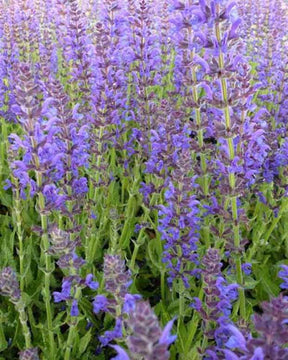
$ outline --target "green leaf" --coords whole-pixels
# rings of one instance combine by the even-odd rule
[[[250,289],[250,290],[255,288],[256,286],[260,281],[261,280],[256,280],[250,277],[245,280],[244,288],[246,289]]]
[[[257,270],[257,273],[260,279],[263,289],[272,297],[277,297],[279,293],[279,289],[280,290],[277,284],[274,279],[270,278],[272,277],[270,273],[269,275],[269,266],[265,265],[260,268],[260,266]]]
[[[84,353],[87,348],[92,336],[91,333],[91,328],[81,339],[79,343],[78,356],[80,356]]]
[[[9,208],[12,208],[13,206],[12,200],[12,196],[6,192],[2,191],[4,192],[1,192],[1,204]]]
[[[8,342],[6,340],[3,329],[2,324],[0,324],[0,351],[4,351],[8,346]]]

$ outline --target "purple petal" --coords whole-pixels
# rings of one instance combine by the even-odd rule
[[[170,332],[173,326],[173,324],[176,318],[173,318],[172,320],[167,323],[163,331],[159,341],[159,344],[165,344],[169,345],[173,343],[176,340],[177,336],[178,335],[171,335]]]
[[[225,345],[230,348],[238,348],[246,351],[246,340],[241,332],[235,326],[231,325],[227,325],[225,328],[229,330],[233,335],[230,337],[228,341]]]
[[[92,274],[88,274],[86,277],[85,281],[86,287],[87,285],[90,289],[95,290],[99,287],[99,283],[95,281],[93,281],[93,276]]]
[[[112,358],[111,360],[130,360],[129,356],[128,355],[124,349],[117,345],[111,345],[109,346],[116,350],[118,354],[117,356]]]
[[[239,357],[233,352],[229,350],[223,350],[223,351],[225,355],[225,360],[239,360]]]
[[[79,316],[79,312],[78,303],[76,299],[74,299],[72,303],[71,310],[71,316],[74,316],[75,317]]]

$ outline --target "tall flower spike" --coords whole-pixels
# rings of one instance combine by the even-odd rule
[[[154,127],[152,114],[153,94],[151,91],[151,86],[159,84],[159,80],[156,75],[161,70],[161,54],[159,48],[159,33],[155,30],[156,21],[152,21],[153,11],[150,1],[144,0],[135,1],[129,0],[128,3],[127,16],[128,22],[125,37],[126,42],[123,41],[122,55],[125,60],[123,66],[123,70],[125,71],[129,94],[126,106],[127,112],[133,115],[136,120],[135,126],[141,135],[137,138],[140,146],[136,146],[138,151],[147,154],[150,143],[150,130]]]
[[[52,226],[50,231],[51,245],[49,251],[51,254],[60,256],[71,253],[75,250],[76,246],[80,244],[78,240],[72,241],[70,238],[70,233],[66,232],[65,231],[60,229],[55,225],[53,226]]]
[[[191,269],[191,262],[199,266],[197,250],[199,237],[199,203],[192,191],[195,189],[194,178],[190,176],[191,166],[191,156],[189,151],[182,151],[171,175],[171,179],[167,188],[165,194],[166,205],[158,205],[160,218],[158,229],[160,231],[161,237],[165,242],[164,247],[163,262],[165,262],[169,271],[168,283],[171,287],[174,277],[182,281],[187,289],[189,286],[189,278],[197,273],[197,268]]]
[[[127,290],[131,283],[131,277],[130,273],[126,269],[125,261],[121,259],[119,255],[106,254],[104,258],[104,271],[105,287],[106,291],[113,295],[117,298],[124,300],[126,293],[127,295]]]
[[[265,124],[250,116],[251,102],[256,89],[251,80],[249,67],[245,58],[238,55],[242,50],[242,44],[239,38],[239,27],[241,22],[237,15],[236,3],[223,1],[204,1],[200,2],[202,14],[205,18],[205,39],[204,43],[205,53],[205,59],[210,67],[209,91],[211,95],[209,99],[207,113],[214,124],[215,134],[217,141],[217,150],[213,159],[216,169],[214,175],[217,180],[217,188],[219,202],[225,203],[229,213],[230,219],[226,222],[228,231],[233,230],[233,235],[225,236],[227,249],[233,250],[236,267],[236,273],[239,290],[240,313],[244,319],[246,315],[246,303],[243,284],[243,274],[241,264],[241,255],[244,251],[244,242],[241,235],[240,221],[244,220],[241,206],[240,197],[247,192],[248,187],[258,179],[261,173],[261,169],[268,151],[268,147],[265,140]]]
[[[17,85],[15,91],[16,99],[16,103],[13,107],[14,112],[19,116],[19,120],[24,130],[24,136],[22,140],[17,134],[10,134],[11,146],[13,150],[23,150],[23,155],[20,160],[15,160],[11,165],[14,177],[20,180],[21,194],[25,198],[25,190],[29,188],[32,197],[37,189],[46,199],[45,209],[41,207],[40,211],[48,211],[65,207],[65,196],[61,195],[54,182],[62,178],[64,174],[64,170],[62,160],[63,154],[59,145],[55,138],[57,128],[53,122],[44,120],[42,111],[46,108],[37,98],[41,93],[40,88],[34,77],[29,64],[22,64],[17,67]],[[34,171],[36,175],[36,182],[31,175],[31,171]]]
[[[31,348],[31,335],[30,330],[27,323],[27,317],[25,309],[25,305],[23,299],[22,299],[18,281],[15,273],[13,269],[9,267],[5,267],[0,273],[0,295],[7,296],[11,302],[15,305],[16,310],[18,311],[20,323],[21,323],[25,340],[25,344],[27,348]]]
[[[131,331],[131,335],[127,339],[127,343],[132,359],[156,360],[168,360],[170,356],[168,348],[175,340],[177,336],[169,334],[170,333],[174,320],[168,323],[164,329],[162,330],[155,315],[148,302],[141,301],[137,303],[133,311],[130,312],[127,322],[127,328]]]
[[[238,284],[227,284],[221,273],[221,267],[222,267],[220,255],[218,249],[211,248],[208,249],[201,262],[203,267],[202,272],[203,284],[204,282],[203,288],[205,296],[205,301],[201,303],[200,299],[196,298],[191,306],[198,311],[204,324],[204,336],[206,337],[213,350],[214,341],[216,341],[217,346],[220,346],[223,335],[223,324],[229,324],[232,322],[229,318],[232,307],[232,302],[236,300],[237,296],[237,292]],[[209,347],[206,353],[210,351]]]
[[[130,272],[126,270],[125,261],[121,259],[120,255],[110,254],[106,254],[104,258],[104,268],[105,290],[110,294],[109,298],[104,295],[98,295],[94,298],[93,307],[95,313],[102,311],[107,311],[112,313],[113,315],[120,316],[122,312],[129,312],[130,309],[134,307],[135,300],[136,301],[142,297],[139,295],[133,295],[128,293],[128,289],[132,282]]]
[[[115,326],[113,330],[106,331],[103,335],[99,337],[102,346],[106,346],[114,339],[122,337],[123,315],[131,312],[136,307],[137,301],[141,299],[141,296],[136,294],[129,294],[128,289],[132,282],[130,272],[126,270],[125,262],[118,254],[106,254],[104,258],[104,272],[103,277],[105,280],[105,290],[110,294],[106,297],[105,295],[98,295],[94,298],[93,305],[93,310],[96,315],[101,311],[108,312],[115,318]]]
[[[69,200],[69,210],[74,214],[79,211],[83,198],[88,190],[87,185],[87,179],[80,176],[81,168],[87,168],[89,156],[89,136],[88,132],[89,128],[87,124],[80,126],[83,116],[78,113],[79,109],[79,103],[71,109],[70,104],[71,99],[65,92],[62,84],[51,76],[45,85],[45,90],[47,94],[45,105],[47,105],[47,110],[45,114],[49,120],[53,121],[58,128],[57,139],[64,155],[62,160],[65,171],[64,179],[59,184],[59,188],[62,188]]]

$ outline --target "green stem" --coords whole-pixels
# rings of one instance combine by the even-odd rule
[[[238,284],[240,285],[239,290],[240,314],[243,320],[246,318],[246,312],[245,295],[243,285],[243,276],[241,262],[241,256],[237,252],[236,257],[236,275]],[[232,210],[233,226],[234,241],[234,245],[237,250],[240,248],[240,231],[238,221],[237,196],[231,194],[227,197],[230,198]],[[228,103],[228,94],[227,83],[226,78],[222,77],[221,80],[221,85],[222,99],[225,106],[224,109],[224,115],[226,131],[230,131],[231,127],[230,109]],[[227,143],[229,151],[229,157],[231,161],[235,159],[235,154],[233,138],[231,137],[227,139]],[[231,190],[232,194],[235,192],[236,184],[236,178],[235,173],[229,173],[229,183]],[[216,22],[215,29],[216,36],[219,43],[221,40],[221,33],[220,24]],[[224,68],[224,57],[222,52],[220,50],[219,59],[219,66],[222,71]],[[219,3],[216,7],[216,11],[219,15],[220,9]]]
[[[207,200],[209,193],[209,175],[207,171],[207,164],[205,155],[204,151],[204,137],[201,118],[201,109],[199,104],[199,107],[196,107],[195,110],[196,123],[199,130],[197,132],[198,145],[200,150],[200,163],[202,174],[201,173],[200,183],[204,195]],[[192,72],[192,76],[193,84],[192,89],[194,103],[198,105],[199,99],[197,88],[197,75],[195,67],[193,67]],[[208,249],[210,246],[210,235],[209,231],[204,231],[203,234],[204,241]],[[205,219],[205,223],[209,223],[209,219]],[[190,31],[188,36],[191,36]],[[194,50],[193,52],[193,58],[194,56]]]
[[[75,337],[76,332],[77,334],[77,328],[79,320],[79,317],[73,317],[70,314],[70,319],[71,323],[69,328],[68,339],[67,337],[66,348],[64,358],[64,360],[70,360],[71,352],[73,348],[73,344]],[[78,301],[80,299],[81,295],[81,288],[77,288],[75,295],[75,299]]]
[[[274,218],[269,228],[265,234],[264,239],[265,243],[268,241],[272,233],[278,224],[284,212],[286,212],[288,209],[288,203],[287,199],[283,198],[282,203],[280,209],[276,218]]]
[[[166,301],[166,291],[165,293],[166,285],[166,280],[165,276],[166,272],[167,271],[163,270],[161,272],[160,282],[161,290],[161,298],[163,303],[167,302]]]
[[[180,329],[181,324],[184,317],[185,301],[184,296],[185,290],[184,285],[181,278],[178,280],[179,290],[179,317],[177,325],[177,332],[179,335],[181,334]],[[183,352],[185,347],[183,340],[181,336],[179,336],[181,346]]]
[[[30,330],[27,324],[27,317],[24,305],[21,298],[20,301],[15,304],[17,310],[19,314],[19,319],[23,329],[23,333],[25,340],[25,347],[28,348],[26,349],[31,348],[31,335]]]
[[[2,138],[0,142],[0,186],[1,184],[2,178],[4,178],[4,168],[5,170],[7,155],[6,157],[7,150],[7,136],[8,138],[7,124],[4,118],[1,118],[1,138]]]
[[[24,289],[24,258],[23,237],[22,223],[21,212],[21,207],[20,196],[18,180],[17,179],[13,177],[12,180],[15,186],[14,199],[14,206],[16,225],[16,230],[18,239],[19,249],[18,253],[19,259],[19,263],[20,269],[19,273],[20,277],[20,287],[21,293]]]
[[[200,318],[198,313],[195,310],[191,321],[189,327],[188,336],[185,347],[185,354],[188,354],[194,339],[196,333],[198,328]],[[203,288],[202,286],[199,292],[198,297],[202,302],[204,295],[204,293]]]
[[[119,241],[119,248],[124,249],[127,245],[129,242],[128,234],[129,234],[131,228],[131,224],[136,213],[137,206],[137,202],[135,196],[136,195],[130,195],[125,213],[125,221],[121,235]]]
[[[135,267],[135,263],[138,253],[138,251],[141,245],[139,244],[138,243],[139,235],[138,238],[136,242],[135,243],[133,252],[129,266],[129,267],[132,271],[134,273],[136,272]],[[141,228],[141,230],[140,233],[142,230]]]
[[[49,242],[47,230],[48,224],[48,220],[46,215],[44,215],[45,203],[45,199],[43,194],[40,190],[42,186],[42,178],[40,172],[36,171],[36,177],[37,185],[39,190],[38,197],[38,205],[40,214],[41,222],[42,233],[41,240],[41,248],[42,252],[41,256],[44,261],[45,265],[44,278],[44,289],[43,291],[46,310],[47,320],[47,326],[49,337],[50,350],[52,359],[55,355],[55,347],[53,331],[52,314],[51,304],[50,281],[51,271],[52,273],[51,264],[51,259],[48,253],[49,247]]]

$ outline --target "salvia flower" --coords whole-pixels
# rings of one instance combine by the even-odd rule
[[[123,303],[129,287],[132,283],[131,276],[130,272],[126,270],[125,260],[124,262],[119,255],[110,254],[106,254],[104,258],[104,269],[103,267],[105,282],[105,288],[108,293],[113,294],[115,298],[119,301]]]
[[[110,360],[130,360],[130,359],[126,351],[118,345],[110,345],[110,347],[117,351],[117,353],[116,357],[114,357]]]
[[[68,302],[71,306],[70,312],[71,316],[76,317],[79,315],[78,303],[81,296],[81,290],[87,287],[93,290],[97,290],[99,284],[96,280],[95,282],[93,274],[87,274],[84,280],[80,275],[80,271],[86,263],[84,259],[76,254],[75,250],[80,243],[79,239],[71,240],[69,232],[59,229],[54,223],[50,228],[50,233],[51,245],[48,252],[53,255],[59,257],[57,264],[63,271],[68,271],[70,275],[65,277],[62,282],[62,288],[61,292],[55,291],[53,294],[55,303],[63,301]]]
[[[242,265],[242,269],[244,274],[248,276],[251,274],[252,271],[251,267],[252,269],[252,264],[250,263],[245,263],[243,264]]]
[[[0,276],[0,293],[1,295],[9,297],[12,302],[15,303],[19,301],[20,297],[20,292],[19,283],[17,279],[16,274],[12,268],[8,267],[6,267],[1,271]]]
[[[127,321],[127,327],[131,333],[127,339],[127,344],[132,358],[142,358],[146,360],[158,359],[159,360],[168,360],[170,355],[169,354],[168,347],[175,341],[177,336],[170,334],[174,320],[170,321],[163,330],[161,328],[155,315],[148,302],[141,301],[136,303],[135,308],[129,313],[129,317]]]
[[[108,311],[108,307],[109,302],[106,296],[102,295],[98,295],[94,298],[93,305],[93,311],[96,315],[97,314],[101,311],[105,311],[104,312]]]
[[[65,301],[71,299],[71,281],[67,279],[62,282],[62,288],[61,292],[53,292],[54,300],[55,303],[62,302],[60,301]]]
[[[278,272],[278,277],[284,281],[280,286],[281,288],[286,290],[287,288],[288,290],[288,266],[286,265],[281,265],[280,268],[281,266],[281,271]]]
[[[199,238],[199,203],[195,196],[191,192],[194,187],[193,179],[183,174],[186,166],[189,167],[189,156],[187,153],[186,163],[182,169],[180,167],[181,161],[178,162],[179,169],[174,170],[174,177],[177,182],[178,187],[171,181],[165,193],[166,205],[158,205],[160,218],[158,229],[160,232],[162,240],[165,241],[164,247],[163,260],[169,271],[169,276],[168,281],[170,286],[174,278],[182,279],[185,287],[189,288],[189,278],[197,273],[197,268],[191,271],[191,262],[198,266],[198,261],[197,246]]]
[[[94,299],[93,306],[95,314],[100,311],[108,311],[114,314],[117,309],[121,308],[121,311],[118,310],[118,313],[124,312],[123,313],[127,312],[134,307],[135,302],[141,298],[141,296],[136,294],[131,294],[127,291],[132,282],[131,277],[130,271],[126,269],[125,261],[117,254],[106,254],[104,258],[104,269],[105,289],[110,296],[107,297],[103,295],[97,295]]]
[[[43,110],[41,102],[38,98],[42,95],[39,85],[34,76],[30,65],[24,63],[17,66],[17,85],[15,89],[16,103],[13,107],[13,111],[18,117],[24,131],[23,139],[14,133],[10,137],[12,150],[23,153],[21,160],[14,159],[11,165],[14,177],[19,180],[21,188],[21,195],[25,198],[25,191],[29,191],[32,197],[36,190],[44,195],[47,201],[47,207],[40,209],[40,211],[50,211],[54,209],[65,209],[65,198],[56,187],[55,182],[59,181],[64,175],[64,169],[62,161],[63,154],[55,137],[57,131],[57,127],[53,121],[46,121],[43,116],[42,111]],[[31,173],[32,172],[36,173],[36,182]]]
[[[109,313],[114,317],[116,322],[114,330],[110,331],[106,331],[103,335],[98,338],[103,346],[107,346],[113,339],[122,337],[122,317],[125,316],[135,309],[136,304],[141,298],[141,296],[137,294],[130,294],[128,290],[132,282],[130,271],[126,269],[125,261],[117,254],[105,254],[104,259],[104,267],[103,267],[105,283],[105,289],[108,295],[100,294],[95,297],[93,303],[93,312],[97,315],[100,311]]]
[[[78,301],[75,299],[73,299],[71,307],[71,313],[70,311],[71,316],[76,317],[79,315]]]
[[[89,287],[90,289],[95,290],[99,287],[99,283],[97,281],[93,281],[93,276],[92,274],[88,274],[86,277],[85,281],[85,285]]]
[[[71,240],[69,233],[60,229],[54,224],[50,226],[50,233],[51,245],[48,252],[53,255],[59,257],[57,264],[61,269],[70,269],[70,273],[74,275],[79,273],[80,270],[86,263],[84,259],[76,254],[76,247],[81,244],[79,239]],[[93,278],[92,274],[89,274],[89,276],[86,281],[89,286]],[[92,288],[93,286],[96,284],[92,284]]]
[[[221,340],[223,326],[221,325],[231,323],[230,316],[232,308],[232,304],[238,297],[238,284],[228,284],[221,273],[221,267],[222,267],[220,255],[218,249],[210,248],[207,251],[202,260],[202,275],[204,286],[205,302],[201,303],[200,299],[196,298],[191,306],[199,312],[204,322],[204,332],[208,339],[215,339],[218,344]]]
[[[75,317],[79,315],[79,311],[78,304],[81,297],[82,290],[88,286],[91,290],[97,290],[98,286],[98,282],[92,280],[87,283],[86,279],[81,278],[79,275],[71,275],[63,278],[62,283],[61,291],[54,291],[53,294],[55,304],[63,301],[68,303],[70,307],[70,312],[71,316],[75,316]],[[93,274],[88,274],[89,278],[93,279]]]
[[[107,346],[111,341],[115,339],[122,338],[122,319],[117,317],[114,329],[110,331],[106,331],[103,335],[99,337],[99,341],[101,342],[102,346]]]
[[[224,325],[222,330],[226,332],[227,339],[225,345],[226,349],[221,350],[225,355],[225,359],[238,360],[253,360],[276,359],[283,360],[287,358],[288,354],[288,350],[286,346],[288,339],[288,330],[287,326],[288,308],[288,301],[286,297],[280,296],[269,301],[262,304],[263,314],[254,314],[253,319],[255,329],[258,334],[257,337],[252,337],[251,334],[247,336],[243,335],[239,329],[233,325]]]
[[[66,195],[66,199],[72,203],[69,211],[74,213],[79,211],[78,207],[83,199],[88,190],[87,185],[87,179],[81,175],[81,168],[88,168],[89,152],[89,124],[82,125],[83,116],[79,111],[80,104],[78,103],[71,108],[70,103],[72,100],[66,93],[60,81],[50,76],[45,85],[45,92],[46,98],[43,105],[42,113],[47,117],[48,121],[52,121],[57,127],[57,132],[55,135],[57,142],[62,154],[65,154],[62,159],[62,164],[65,170],[65,175],[63,179],[61,178],[57,185]]]
[[[19,359],[22,360],[39,360],[38,351],[38,349],[36,348],[31,348],[20,352],[19,355]]]

